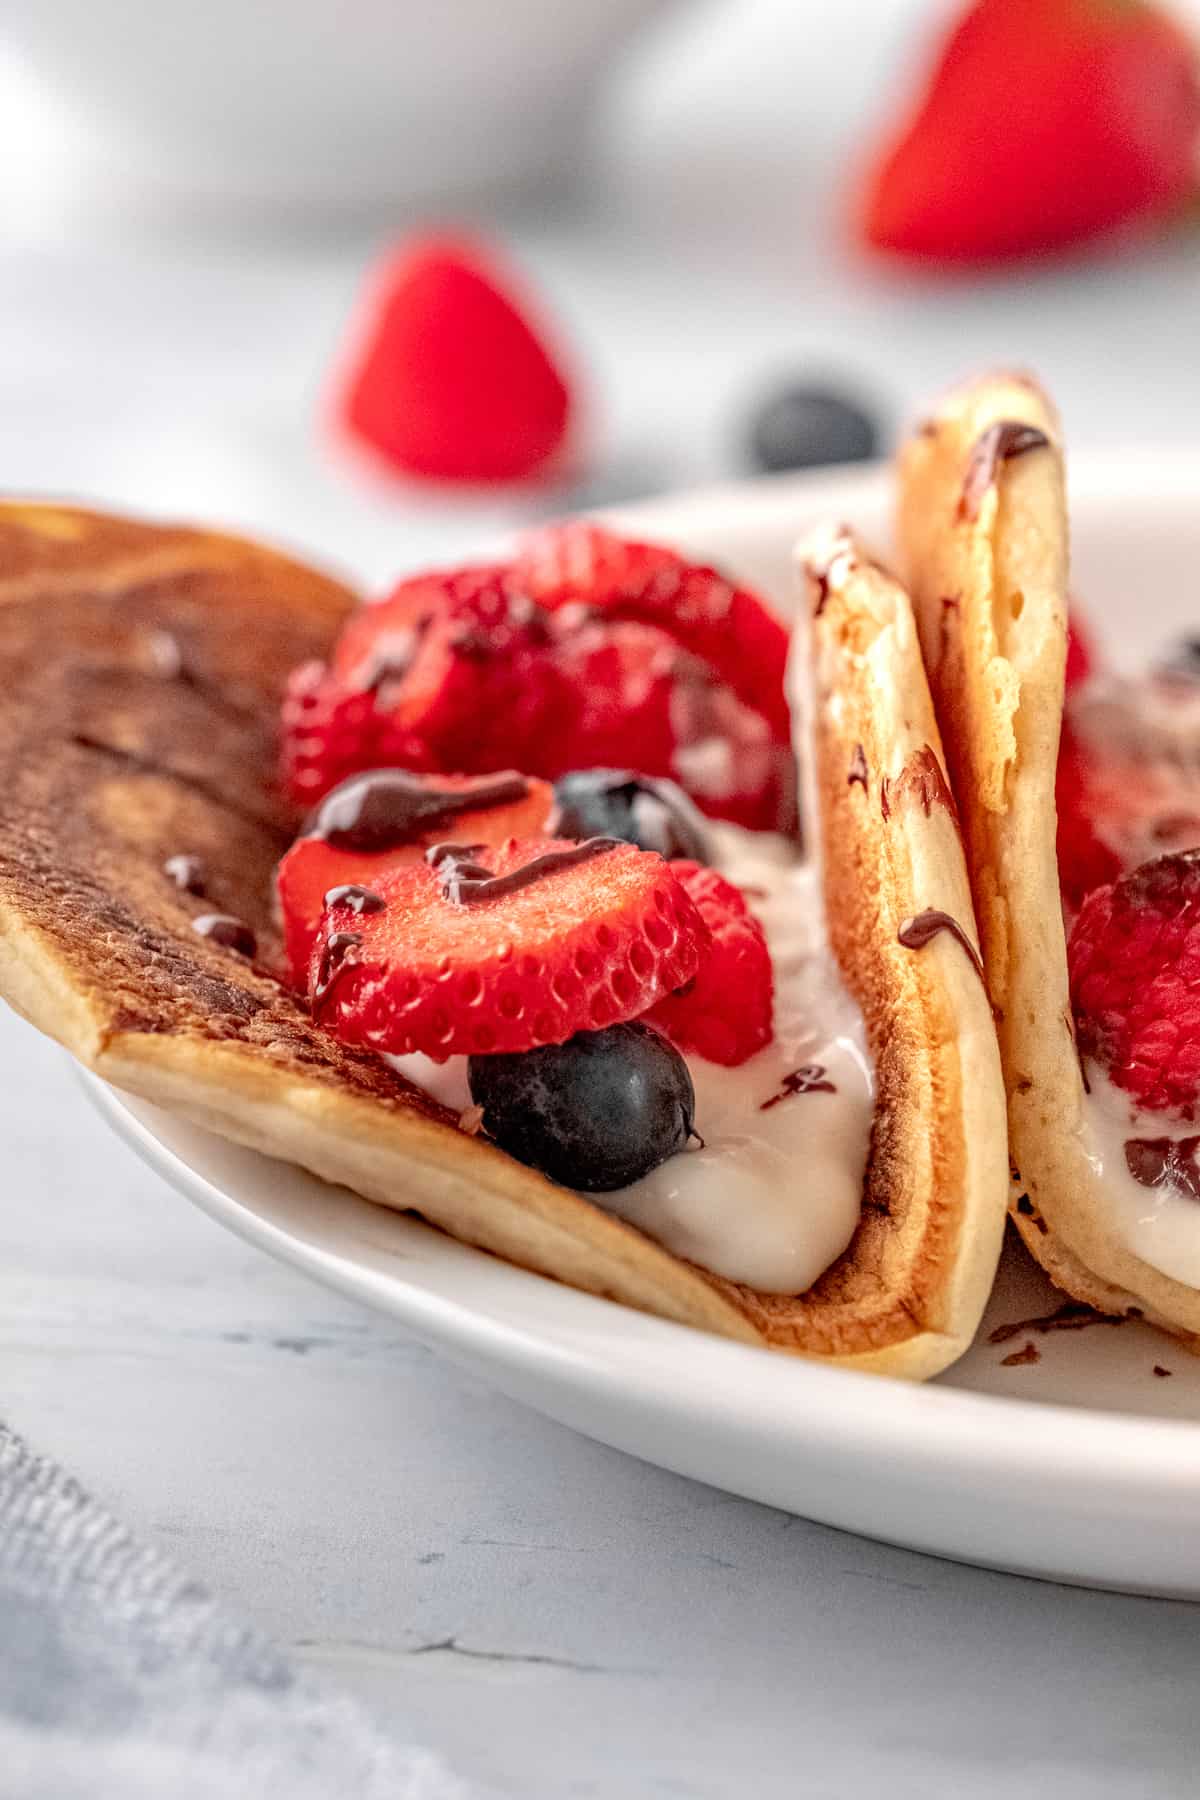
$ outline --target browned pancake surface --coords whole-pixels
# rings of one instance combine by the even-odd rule
[[[0,713],[0,902],[12,933],[44,959],[47,977],[72,988],[72,1011],[97,1054],[115,1033],[232,1041],[323,1078],[431,1111],[429,1102],[391,1077],[374,1058],[349,1053],[320,1031],[268,972],[279,954],[271,907],[273,869],[296,823],[273,784],[281,678],[292,664],[323,653],[355,598],[340,585],[279,556],[217,535],[143,526],[77,511],[31,506],[0,509],[0,667],[6,698]],[[250,925],[261,947],[254,963],[195,933],[191,921],[210,912],[231,913]],[[205,872],[205,896],[182,893],[162,867],[175,854],[195,855]]]

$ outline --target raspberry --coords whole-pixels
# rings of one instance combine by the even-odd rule
[[[596,851],[561,840],[532,838],[473,853],[459,880],[511,876],[545,855],[565,855],[564,864],[512,889],[466,901],[454,898],[455,858],[390,869],[376,880],[381,909],[358,917],[336,906],[325,912],[309,970],[315,1015],[344,1041],[393,1054],[420,1051],[440,1061],[459,1053],[485,1054],[521,1051],[636,1017],[694,975],[710,935],[699,911],[662,859],[622,843],[591,839]]]
[[[770,1042],[773,1035],[773,969],[762,925],[749,910],[741,891],[714,870],[694,862],[676,860],[670,866],[712,933],[712,944],[703,954],[694,980],[662,1000],[647,1013],[647,1020],[666,1033],[680,1047],[724,1066],[738,1066]]]
[[[366,333],[341,403],[346,427],[400,471],[425,478],[471,482],[522,479],[539,471],[564,444],[571,405],[567,385],[544,341],[485,249],[464,239],[416,238],[393,255],[377,275]]]
[[[627,540],[599,525],[579,519],[529,533],[519,547],[513,566],[513,578],[538,605],[551,611],[582,605],[606,617],[639,620],[668,631],[683,647],[712,668],[747,706],[765,716],[776,743],[790,744],[790,716],[783,685],[788,648],[787,630],[755,594],[706,565],[692,563],[666,547]]]
[[[380,851],[347,850],[312,834],[299,837],[283,858],[276,873],[276,886],[283,922],[285,952],[294,985],[303,991],[307,986],[309,964],[328,892],[342,886],[359,885],[374,893],[374,884],[386,870],[420,861],[427,847],[452,832],[469,843],[498,844],[510,838],[533,836],[544,830],[554,804],[554,795],[547,783],[529,779],[526,798],[506,804],[454,814],[452,826],[447,819],[428,821],[413,831],[411,840]],[[471,778],[445,775],[436,777],[437,789],[471,786]]]
[[[1117,1086],[1132,1094],[1141,1107],[1194,1120],[1200,1095],[1200,850],[1163,855],[1091,894],[1085,901],[1070,936],[1068,955],[1077,1040],[1081,1054],[1098,1062]]]

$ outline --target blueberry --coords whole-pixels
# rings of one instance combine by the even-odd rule
[[[877,454],[880,434],[875,420],[853,400],[825,387],[794,384],[779,388],[762,403],[750,422],[749,445],[753,465],[770,472],[866,460]]]
[[[685,1147],[692,1133],[695,1100],[692,1081],[684,1058],[664,1037],[641,1023],[631,1022],[578,1033],[562,1045],[544,1046],[520,1053],[470,1056],[468,1070],[472,1098],[483,1108],[482,1126],[502,1149],[566,1187],[599,1193],[627,1186]]]
[[[668,858],[683,858],[710,864],[714,852],[702,816],[682,790],[670,779],[645,776],[630,770],[593,769],[569,773],[555,782],[556,814],[551,823],[554,835],[582,839],[594,836],[615,837]]]
[[[1176,640],[1160,658],[1156,666],[1156,673],[1169,679],[1200,681],[1200,639],[1193,635]]]

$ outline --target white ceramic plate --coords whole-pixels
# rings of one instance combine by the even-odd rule
[[[245,1238],[337,1289],[386,1312],[487,1376],[502,1390],[601,1440],[682,1473],[833,1525],[963,1560],[1082,1583],[1200,1598],[1200,1361],[1138,1324],[1106,1325],[988,1342],[995,1327],[1051,1313],[1060,1300],[1020,1251],[1010,1250],[976,1346],[947,1376],[923,1388],[829,1369],[718,1340],[570,1290],[455,1243],[416,1220],[373,1206],[291,1168],[225,1142],[85,1078],[107,1119],[175,1186]],[[1103,461],[1081,459],[1072,474],[1075,586],[1113,654],[1137,657],[1171,632],[1200,624],[1200,461],[1144,454]],[[790,548],[799,530],[822,516],[846,517],[883,543],[887,536],[887,486],[877,471],[774,481],[656,502],[621,515],[643,531],[710,555],[791,604]],[[1003,1359],[1032,1340],[1041,1360],[1006,1366]]]

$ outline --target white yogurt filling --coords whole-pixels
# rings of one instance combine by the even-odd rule
[[[1113,1236],[1124,1248],[1161,1273],[1185,1285],[1200,1289],[1200,1203],[1164,1167],[1161,1180],[1148,1187],[1131,1173],[1125,1146],[1132,1140],[1152,1143],[1162,1139],[1174,1144],[1200,1137],[1200,1124],[1183,1122],[1165,1115],[1139,1110],[1129,1095],[1112,1083],[1102,1069],[1089,1060],[1083,1066],[1089,1091],[1084,1097],[1083,1146],[1103,1189]]]
[[[690,1055],[686,1058],[696,1092],[695,1126],[705,1145],[680,1153],[623,1190],[586,1197],[689,1261],[766,1292],[804,1293],[847,1247],[858,1223],[874,1110],[874,1082],[861,1013],[843,983],[826,939],[819,875],[811,865],[797,861],[787,840],[715,825],[716,867],[745,891],[766,932],[775,972],[774,1040],[737,1069],[722,1067]],[[439,1064],[419,1054],[386,1059],[410,1080],[455,1111],[471,1105],[463,1056]]]

